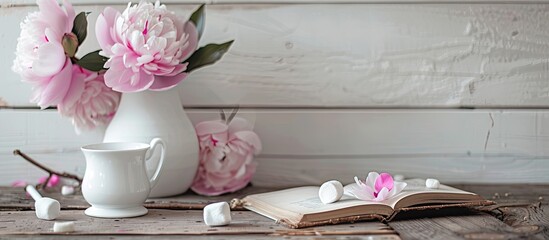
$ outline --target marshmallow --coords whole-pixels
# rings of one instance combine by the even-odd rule
[[[70,221],[72,222],[55,222],[53,226],[53,232],[73,232],[75,231],[74,222]]]
[[[220,202],[216,203],[213,203],[208,205],[204,207],[203,211],[204,221],[208,226],[219,226],[228,225],[231,221],[231,217],[230,210],[229,206],[227,202]]]
[[[51,198],[43,197],[39,194],[37,190],[31,185],[27,185],[26,190],[32,197],[35,201],[35,211],[36,215],[39,219],[50,220],[56,219],[60,214],[60,203],[56,200]]]
[[[402,181],[406,178],[403,176],[405,175],[397,174],[393,176],[393,180],[396,181]]]
[[[57,200],[45,197],[40,199],[36,200],[35,205],[36,216],[40,219],[49,220],[53,220],[57,218],[60,214],[60,204]]]
[[[61,191],[62,195],[67,196],[65,195],[70,195],[74,194],[75,190],[73,186],[63,185]]]
[[[434,189],[438,189],[440,185],[440,184],[439,180],[430,178],[428,178],[425,183],[427,188]]]
[[[337,201],[342,198],[344,188],[343,187],[343,186],[339,181],[335,180],[331,180],[324,183],[323,183],[319,189],[318,195],[322,203],[327,204],[329,204]]]

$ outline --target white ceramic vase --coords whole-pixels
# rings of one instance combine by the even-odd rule
[[[158,182],[148,197],[165,197],[180,194],[188,190],[194,178],[198,165],[198,154],[199,150],[197,137],[193,125],[183,109],[177,89],[173,88],[165,91],[146,91],[134,93],[123,93],[117,112],[106,130],[103,142],[149,142],[154,138],[162,138],[166,144],[166,153],[164,165],[160,173]],[[147,175],[152,176],[160,158],[160,154],[156,153],[147,164]]]

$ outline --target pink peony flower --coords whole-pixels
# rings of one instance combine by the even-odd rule
[[[179,19],[174,13],[167,10],[165,5],[161,5],[158,1],[154,4],[142,1],[138,4],[133,6],[129,3],[123,14],[108,6],[98,18],[95,29],[98,41],[102,49],[100,54],[111,59],[105,63],[105,67],[110,69],[105,73],[105,81],[108,86],[119,92],[136,92],[146,90],[165,90],[173,87],[185,78],[187,63],[182,63],[197,49],[198,35],[195,25],[190,22]]]
[[[191,188],[196,193],[209,196],[214,196],[236,191],[246,186],[251,180],[256,169],[257,163],[253,161],[253,156],[260,153],[262,146],[259,137],[252,131],[252,127],[246,120],[239,118],[234,118],[228,126],[223,121],[208,121],[202,122],[196,125],[196,129],[199,140],[200,152],[200,163],[198,171]]]
[[[407,184],[403,182],[394,182],[392,176],[387,173],[383,173],[379,174],[376,172],[370,172],[364,182],[359,179],[355,176],[355,180],[356,184],[352,184],[348,186],[346,186],[345,193],[352,196],[362,200],[375,201],[382,201],[390,198],[401,192],[405,188]]]
[[[72,31],[75,13],[71,4],[65,1],[62,8],[55,0],[37,0],[40,11],[31,13],[26,18],[21,24],[21,31],[16,50],[16,58],[12,67],[12,70],[21,75],[23,81],[29,82],[33,84],[33,96],[31,100],[43,108],[56,105],[64,101],[67,94],[73,83],[71,80],[72,70],[72,62],[66,55],[62,43],[62,39],[66,37],[74,38]]]
[[[77,65],[73,65],[73,74],[72,78],[75,83],[71,85],[70,94],[64,102],[58,105],[58,110],[61,115],[72,119],[72,122],[78,133],[82,130],[90,130],[99,125],[105,125],[109,123],[117,109],[121,97],[121,93],[113,91],[105,85],[103,75],[89,71]]]

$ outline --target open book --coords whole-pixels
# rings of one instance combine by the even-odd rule
[[[249,195],[243,199],[244,208],[251,210],[293,228],[297,228],[328,224],[374,219],[389,220],[397,213],[402,210],[425,209],[433,209],[446,207],[471,206],[489,205],[494,203],[485,200],[478,195],[441,184],[438,189],[430,189],[425,187],[425,180],[419,179],[413,179],[404,181],[408,184],[402,192],[389,199],[379,202],[359,200],[345,195],[339,201],[329,204],[323,204],[318,197],[319,186],[312,186],[300,187],[265,193]]]

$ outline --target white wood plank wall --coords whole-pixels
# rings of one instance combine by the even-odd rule
[[[166,1],[172,10],[187,16],[200,2],[207,2],[207,24],[203,42],[219,42],[236,38],[234,46],[220,63],[194,73],[179,86],[183,104],[194,122],[218,117],[216,108],[240,105],[243,116],[253,121],[264,143],[264,151],[258,158],[260,165],[253,183],[264,186],[314,184],[333,178],[348,182],[355,175],[363,175],[370,170],[381,170],[416,177],[436,177],[447,182],[516,182],[549,183],[549,13],[549,4],[544,1],[484,1],[480,3],[468,1],[373,1],[355,0],[342,2],[325,0],[275,1],[264,2],[248,0]],[[101,141],[101,131],[76,136],[69,122],[54,111],[0,109],[0,185],[19,179],[35,180],[42,173],[10,153],[17,147],[54,167],[83,174],[85,164],[79,149],[81,145]],[[28,12],[36,10],[32,0],[0,0],[0,52],[4,57],[0,58],[0,96],[8,107],[29,108],[30,87],[20,81],[10,69],[19,29],[18,24]],[[105,5],[115,4],[117,8],[124,9],[124,0],[74,0],[77,11],[92,11],[91,23]],[[82,53],[99,48],[91,29]]]

